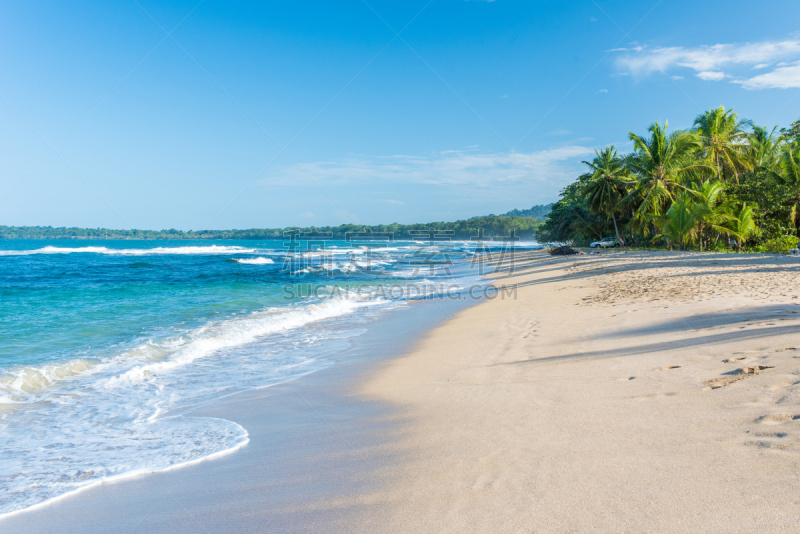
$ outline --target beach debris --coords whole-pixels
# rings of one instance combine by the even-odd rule
[[[564,245],[559,247],[553,248],[549,250],[550,255],[576,255],[580,253],[569,246]]]
[[[727,386],[736,382],[760,373],[765,370],[773,368],[773,366],[763,366],[759,365],[752,367],[744,367],[731,372],[723,376],[702,382],[706,386],[703,390],[711,390]]]

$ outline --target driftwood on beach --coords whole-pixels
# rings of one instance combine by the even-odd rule
[[[574,255],[579,253],[570,247],[565,245],[566,246],[562,246],[550,249],[549,252],[552,255]]]

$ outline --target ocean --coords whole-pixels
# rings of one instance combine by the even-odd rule
[[[439,298],[481,298],[485,283],[474,263],[474,243],[451,243],[308,241],[168,241],[0,240],[0,516],[21,511],[101,482],[179,467],[233,452],[248,443],[248,430],[232,421],[191,416],[194,408],[229,395],[294,380],[334,364],[336,354],[348,348],[349,339],[364,332],[372,322],[410,311],[410,301]]]

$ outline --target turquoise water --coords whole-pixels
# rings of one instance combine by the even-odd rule
[[[332,364],[331,355],[347,347],[349,338],[362,332],[371,321],[405,307],[409,300],[458,291],[478,282],[478,275],[461,261],[472,256],[468,244],[448,245],[447,256],[455,265],[415,266],[421,248],[414,243],[392,243],[377,248],[341,242],[301,243],[287,262],[287,249],[283,241],[0,241],[0,436],[0,514],[13,513],[102,481],[170,468],[234,451],[248,442],[247,430],[232,421],[191,417],[192,407],[237,392],[292,380]]]

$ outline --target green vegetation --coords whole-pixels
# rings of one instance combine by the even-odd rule
[[[781,236],[781,237],[769,240],[764,245],[765,252],[780,253],[787,253],[796,246],[797,240],[791,236]]]
[[[541,242],[564,242],[580,245],[614,234],[629,245],[688,249],[786,252],[797,245],[800,201],[800,120],[780,130],[780,134],[738,117],[733,111],[720,107],[698,115],[692,129],[668,132],[668,124],[652,123],[646,136],[628,133],[633,145],[633,153],[620,156],[613,146],[597,151],[594,160],[585,163],[589,170],[563,190],[544,223],[536,232]]]
[[[545,205],[534,205],[532,208],[524,210],[514,209],[500,216],[513,217],[529,217],[543,220],[551,211],[553,204],[549,204]]]
[[[542,224],[541,220],[529,217],[486,216],[464,221],[448,222],[436,222],[408,225],[396,224],[371,226],[348,224],[332,227],[305,228],[293,227],[278,229],[223,230],[181,231],[172,229],[159,231],[143,230],[130,230],[37,227],[16,227],[0,226],[0,239],[221,239],[246,240],[284,239],[284,231],[300,230],[305,233],[317,232],[332,233],[331,239],[344,240],[347,232],[364,232],[367,228],[374,233],[392,232],[397,240],[407,240],[411,238],[410,230],[423,230],[434,228],[439,231],[448,230],[453,231],[452,239],[465,240],[478,235],[481,228],[486,237],[510,235],[512,228],[522,240],[533,238],[535,229]]]

